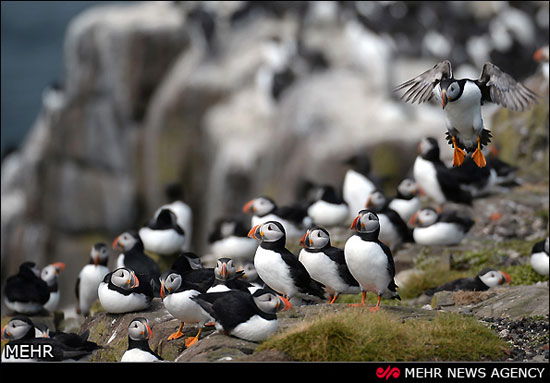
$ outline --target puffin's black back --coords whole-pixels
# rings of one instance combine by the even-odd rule
[[[31,262],[25,262],[20,266],[18,274],[8,277],[3,290],[5,295],[10,301],[25,302],[35,302],[40,304],[44,304],[48,301],[50,292],[49,291],[47,283],[33,273],[31,269],[35,264]]]

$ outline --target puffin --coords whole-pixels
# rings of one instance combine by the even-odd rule
[[[300,238],[304,227],[308,227],[311,223],[311,218],[307,216],[307,209],[297,205],[285,206],[278,206],[272,198],[264,196],[260,196],[249,201],[244,205],[242,209],[244,213],[252,214],[251,222],[251,226],[255,226],[270,221],[278,221],[283,225],[286,235],[290,238]]]
[[[380,225],[378,217],[376,213],[367,209],[363,209],[358,214],[352,224],[350,229],[356,232],[346,241],[344,248],[344,255],[346,263],[351,274],[359,283],[362,293],[362,298],[360,303],[347,305],[350,306],[365,306],[366,291],[375,293],[378,297],[378,301],[374,307],[370,307],[369,311],[374,312],[378,311],[382,297],[401,300],[397,290],[397,286],[394,279],[395,275],[395,266],[392,254],[390,248],[378,239],[380,231]]]
[[[365,153],[360,153],[348,158],[344,163],[350,167],[345,174],[342,186],[342,193],[344,201],[347,203],[349,211],[348,218],[346,224],[351,223],[359,211],[363,209],[365,202],[373,191],[378,188],[378,182],[371,176],[371,164],[369,156]]]
[[[414,178],[417,184],[426,195],[441,206],[449,201],[457,203],[472,204],[472,194],[460,186],[460,174],[452,171],[440,160],[440,150],[437,141],[432,137],[425,137],[418,143],[418,154],[413,165],[413,172]]]
[[[117,268],[124,267],[131,269],[137,274],[141,274],[144,278],[142,282],[149,282],[153,287],[156,294],[159,288],[158,278],[160,275],[160,269],[157,263],[144,252],[144,245],[140,236],[136,231],[131,230],[122,233],[114,239],[112,246],[113,249],[122,250],[117,259]]]
[[[198,286],[202,289],[206,291],[212,286],[216,279],[215,275],[214,268],[203,268],[200,258],[195,252],[181,252],[177,259],[171,264],[170,270],[173,270],[179,273],[183,279]]]
[[[7,278],[4,287],[3,292],[5,297],[4,301],[8,309],[21,314],[32,315],[39,313],[50,298],[50,292],[47,283],[40,278],[40,270],[34,262],[27,261],[20,265],[18,273]]]
[[[276,221],[268,221],[262,224],[254,226],[249,232],[249,237],[254,238],[260,241],[260,245],[257,250],[254,257],[254,265],[259,276],[266,285],[281,295],[297,300],[314,301],[318,302],[325,299],[324,289],[324,285],[312,279],[304,265],[300,262],[296,256],[285,247],[286,237],[285,229],[281,223]]]
[[[192,298],[215,320],[215,327],[218,331],[231,336],[253,342],[259,342],[263,341],[275,333],[278,328],[278,321],[276,312],[289,310],[292,306],[288,300],[265,289],[258,289],[252,294],[243,291],[233,290],[221,293],[213,293],[201,294]]]
[[[418,211],[411,219],[410,223],[414,226],[413,233],[414,242],[421,245],[455,245],[460,243],[475,223],[471,218],[458,215],[457,211],[444,211],[439,213],[433,208],[428,207]]]
[[[209,233],[208,240],[210,252],[217,258],[230,257],[240,266],[244,265],[245,263],[253,261],[254,254],[258,245],[256,241],[248,237],[248,229],[239,217],[224,217],[216,220],[213,230]]]
[[[325,286],[325,290],[329,293],[329,304],[333,304],[340,294],[358,294],[361,290],[359,284],[350,273],[345,260],[343,249],[338,248],[331,245],[329,232],[323,227],[317,226],[309,229],[300,240],[300,244],[303,248],[300,252],[298,258],[308,271],[311,277]]]
[[[89,263],[82,268],[78,275],[75,288],[75,292],[77,300],[77,313],[88,316],[92,305],[98,298],[98,289],[99,285],[106,275],[110,271],[107,266],[109,254],[109,250],[108,245],[102,242],[98,242],[92,246]]]
[[[403,220],[398,213],[389,207],[389,202],[382,191],[378,189],[372,192],[367,201],[365,207],[376,213],[378,217],[380,228],[379,239],[387,245],[393,250],[400,246],[404,242],[413,242],[412,231]]]
[[[98,294],[100,302],[105,311],[109,313],[126,313],[144,310],[150,307],[152,300],[154,296],[152,287],[142,275],[136,274],[133,270],[123,267],[115,270],[105,275],[103,280],[98,287]]]
[[[65,268],[65,264],[62,262],[56,262],[51,264],[44,267],[41,271],[41,279],[47,283],[49,292],[49,297],[48,301],[44,304],[43,308],[50,312],[54,312],[57,308],[59,302],[60,296],[60,292],[58,288],[57,280],[58,276]]]
[[[122,356],[120,362],[154,362],[161,361],[164,359],[149,347],[149,340],[152,336],[152,331],[146,318],[142,317],[135,317],[130,323],[127,330],[128,338],[128,345],[127,349]]]
[[[169,209],[175,216],[177,225],[185,232],[185,238],[182,246],[180,250],[183,251],[190,251],[191,246],[193,227],[193,213],[191,208],[188,204],[184,202],[184,193],[183,186],[178,182],[171,182],[165,186],[165,193],[166,197],[170,202],[159,207],[155,212],[152,219],[156,219],[163,209]]]
[[[397,186],[396,194],[389,202],[388,207],[398,213],[402,220],[406,223],[411,219],[415,212],[417,212],[420,208],[420,201],[418,197],[419,191],[417,184],[413,179],[405,178]]]
[[[530,263],[533,268],[538,274],[549,276],[549,236],[546,239],[538,242],[533,245],[530,258]]]
[[[60,333],[51,337],[36,337],[36,329],[34,324],[31,319],[23,315],[16,315],[2,328],[2,341],[7,340],[10,346],[20,347],[43,348],[44,352],[39,355],[36,353],[32,355],[33,359],[27,359],[17,358],[13,355],[8,355],[6,346],[2,351],[2,362],[15,362],[22,361],[26,362],[37,361],[76,361],[88,356],[95,350],[101,348],[95,343],[87,340],[89,335],[89,330],[80,335],[69,333]]]
[[[161,284],[161,298],[166,309],[172,316],[180,321],[179,329],[168,337],[168,341],[181,338],[184,334],[182,331],[185,323],[195,323],[198,327],[198,333],[193,337],[189,337],[185,339],[185,345],[189,347],[195,344],[198,340],[204,326],[208,323],[214,322],[211,316],[195,301],[190,298],[207,292],[199,286],[184,279],[181,273],[174,270],[167,270],[162,273],[160,278]]]
[[[139,229],[139,236],[143,243],[144,249],[160,255],[172,255],[178,253],[182,248],[186,242],[185,233],[177,221],[176,215],[168,208],[162,208],[147,225]]]
[[[477,166],[482,167],[486,166],[486,161],[481,149],[491,141],[491,134],[489,130],[484,128],[481,112],[481,106],[486,102],[491,102],[502,106],[513,111],[524,111],[537,101],[537,95],[492,63],[486,61],[478,79],[454,79],[450,60],[444,60],[417,76],[397,86],[394,90],[399,91],[406,89],[401,98],[407,102],[416,103],[423,103],[431,100],[434,96],[434,90],[437,86],[439,91],[445,116],[446,134],[447,141],[454,148],[453,157],[453,166],[461,166],[466,156],[465,150],[470,153]]]
[[[431,296],[440,291],[484,291],[496,286],[505,284],[511,281],[511,277],[507,273],[491,268],[484,268],[473,278],[460,278],[442,285],[438,287],[424,291],[424,294]]]
[[[349,213],[348,205],[342,198],[338,196],[334,188],[330,185],[320,185],[312,192],[314,200],[307,208],[307,214],[311,219],[314,225],[326,227],[333,227],[343,225],[348,217]]]
[[[215,280],[211,287],[207,291],[207,293],[214,292],[219,292],[233,290],[237,290],[250,292],[250,289],[256,290],[256,288],[250,283],[240,278],[244,274],[242,270],[237,271],[237,269],[231,258],[223,257],[217,260],[216,266],[214,269]]]

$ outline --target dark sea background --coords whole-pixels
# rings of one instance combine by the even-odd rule
[[[87,8],[100,4],[118,3],[105,1],[1,1],[1,154],[2,158],[9,150],[19,147],[35,120],[40,110],[43,90],[54,82],[63,83],[63,46],[65,32],[72,18]]]

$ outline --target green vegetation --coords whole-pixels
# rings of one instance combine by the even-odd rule
[[[260,345],[257,350],[276,349],[299,361],[468,361],[500,360],[506,357],[506,344],[493,332],[474,318],[450,313],[434,313],[432,318],[408,320],[389,310],[383,309],[376,313],[370,313],[367,308],[350,308],[334,313],[328,313],[315,320],[282,332],[269,339]],[[478,346],[472,348],[472,343]]]

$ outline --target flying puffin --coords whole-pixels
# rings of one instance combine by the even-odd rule
[[[56,262],[46,266],[41,270],[41,278],[47,283],[49,292],[49,299],[43,307],[50,312],[54,312],[57,308],[59,301],[60,297],[60,293],[58,287],[57,279],[59,274],[65,269],[65,264],[62,262]]]
[[[460,166],[464,161],[466,154],[463,149],[472,153],[472,157],[478,167],[483,167],[487,164],[481,149],[490,142],[491,136],[490,131],[484,128],[481,112],[481,105],[485,102],[490,102],[498,104],[513,111],[523,111],[537,101],[538,96],[495,65],[489,62],[484,63],[479,79],[475,80],[467,79],[454,79],[452,72],[450,60],[444,60],[416,77],[396,87],[395,91],[407,89],[401,97],[407,102],[416,103],[421,103],[429,101],[434,97],[434,89],[438,86],[444,111],[447,131],[447,141],[454,147],[453,166]]]
[[[542,275],[549,275],[549,237],[545,238],[547,239],[535,243],[532,249],[530,259],[530,263],[534,270],[538,273]]]
[[[329,228],[332,227],[344,224],[349,214],[349,209],[347,203],[337,195],[334,187],[327,185],[323,185],[316,187],[313,193],[314,202],[311,203],[307,209],[307,214],[311,219],[313,224]]]
[[[365,306],[366,291],[370,291],[378,295],[378,300],[376,306],[369,308],[369,311],[378,311],[382,296],[394,299],[402,300],[396,290],[397,286],[394,281],[395,273],[395,267],[393,257],[390,249],[378,239],[380,231],[380,225],[378,217],[375,212],[365,209],[360,211],[351,226],[351,230],[357,232],[346,241],[344,249],[345,260],[349,270],[353,277],[358,281],[362,291],[362,299],[360,303],[351,305],[352,306]]]
[[[407,178],[398,183],[396,195],[389,201],[388,207],[398,213],[402,220],[406,223],[411,219],[415,212],[419,210],[420,206],[420,201],[418,197],[419,191],[417,184],[414,180]]]
[[[214,292],[219,292],[233,290],[239,290],[249,292],[251,288],[254,292],[256,288],[250,283],[240,277],[244,274],[240,269],[238,272],[236,267],[231,258],[224,257],[218,259],[216,266],[214,269],[215,280],[211,287],[207,291],[207,293]]]
[[[278,328],[277,311],[285,311],[292,307],[289,301],[283,297],[264,289],[258,289],[252,294],[242,291],[235,290],[219,293],[213,293],[202,294],[191,298],[198,302],[203,309],[208,312],[215,321],[215,326],[217,330],[228,335],[254,342],[261,342],[276,332]]]
[[[322,227],[314,227],[309,229],[300,240],[300,245],[304,248],[300,251],[298,259],[305,267],[313,279],[323,284],[329,293],[329,304],[334,303],[340,294],[357,294],[361,291],[359,284],[350,273],[345,261],[343,250],[331,245],[330,236],[328,231]]]
[[[90,262],[82,268],[77,278],[75,289],[77,300],[77,313],[87,316],[89,313],[91,305],[98,299],[98,289],[99,285],[109,271],[107,266],[109,254],[109,247],[104,243],[100,242],[93,245],[90,254]]]
[[[208,239],[210,252],[217,258],[230,257],[239,265],[242,265],[253,260],[254,254],[258,245],[256,241],[247,236],[249,230],[237,216],[233,218],[221,218],[216,221],[213,229],[210,233]]]
[[[80,360],[84,357],[89,356],[95,349],[102,348],[95,343],[87,340],[89,332],[87,331],[81,335],[64,333],[62,335],[50,337],[35,337],[36,331],[34,323],[27,317],[23,315],[19,315],[12,318],[2,329],[2,341],[7,340],[9,345],[17,347],[27,347],[31,349],[36,349],[41,348],[45,351],[40,354],[36,353],[30,356],[34,359],[28,359],[16,358],[15,355],[8,355],[6,346],[2,351],[2,362],[15,362],[22,361],[26,362],[37,361],[71,361]]]
[[[244,213],[252,213],[251,226],[255,226],[270,221],[278,221],[283,225],[286,235],[290,238],[300,238],[303,228],[309,226],[311,222],[311,218],[307,216],[307,210],[297,206],[278,206],[273,199],[265,196],[261,196],[247,202],[242,209]]]
[[[468,217],[459,216],[456,211],[444,211],[439,213],[434,209],[429,207],[419,210],[411,219],[411,224],[415,226],[413,230],[413,236],[415,243],[423,245],[455,245],[460,243],[475,223],[473,220]]]
[[[491,268],[485,268],[478,273],[476,277],[472,278],[461,278],[447,283],[435,288],[426,290],[424,294],[431,296],[440,291],[456,291],[460,290],[465,291],[484,291],[490,288],[510,282],[511,278],[507,273]]]
[[[140,236],[136,231],[126,231],[115,238],[112,245],[113,249],[117,249],[122,250],[117,259],[117,268],[126,267],[143,276],[144,278],[143,282],[151,283],[156,293],[159,287],[158,282],[158,278],[160,274],[160,269],[157,263],[144,252],[144,245]]]
[[[18,273],[7,278],[4,287],[3,292],[5,297],[4,301],[8,309],[18,313],[30,315],[36,314],[41,311],[50,298],[50,294],[48,286],[46,282],[40,278],[40,271],[34,262],[25,262],[20,265]]]
[[[161,361],[164,359],[149,347],[149,340],[152,336],[152,331],[146,318],[142,317],[135,317],[130,323],[127,330],[128,336],[128,347],[120,361],[123,362],[152,362]]]
[[[344,201],[347,203],[349,211],[347,223],[351,223],[359,211],[363,209],[365,202],[373,191],[378,187],[378,182],[371,176],[371,165],[370,158],[364,152],[353,156],[343,162],[351,167],[346,171],[342,187],[342,193]]]
[[[100,302],[105,311],[109,313],[124,313],[144,310],[150,307],[153,296],[153,291],[152,287],[142,276],[127,268],[121,267],[105,275],[103,280],[98,287],[98,294]]]
[[[322,284],[312,279],[307,270],[294,254],[293,254],[285,247],[286,237],[284,227],[280,222],[274,221],[269,221],[262,224],[254,226],[249,232],[249,236],[260,241],[260,245],[255,254],[254,261],[254,265],[259,276],[266,285],[278,293],[287,297],[312,301],[310,300],[319,301],[325,298]]]
[[[440,158],[440,150],[437,141],[432,137],[425,137],[418,143],[418,155],[415,160],[413,167],[414,178],[417,184],[423,191],[430,198],[440,205],[442,205],[448,201],[459,203],[472,204],[472,196],[470,192],[462,188],[460,182],[458,173],[454,172],[443,163]]]
[[[209,323],[214,321],[211,317],[198,303],[190,298],[192,298],[206,291],[197,285],[187,281],[183,277],[180,273],[174,270],[167,270],[161,274],[160,280],[161,282],[161,298],[166,309],[172,316],[181,322],[177,331],[169,336],[167,340],[173,340],[178,339],[184,335],[182,330],[185,323],[195,323],[199,328],[195,337],[187,337],[184,344],[188,347],[197,342],[204,326]]]
[[[178,253],[182,248],[186,242],[185,233],[177,221],[176,215],[169,208],[162,208],[148,224],[139,230],[139,235],[143,243],[144,249],[160,255],[172,255]]]
[[[389,202],[381,190],[377,189],[372,192],[366,202],[366,208],[376,213],[378,217],[380,228],[379,239],[392,249],[396,248],[404,242],[413,242],[412,231],[403,220],[398,213],[389,207]]]

